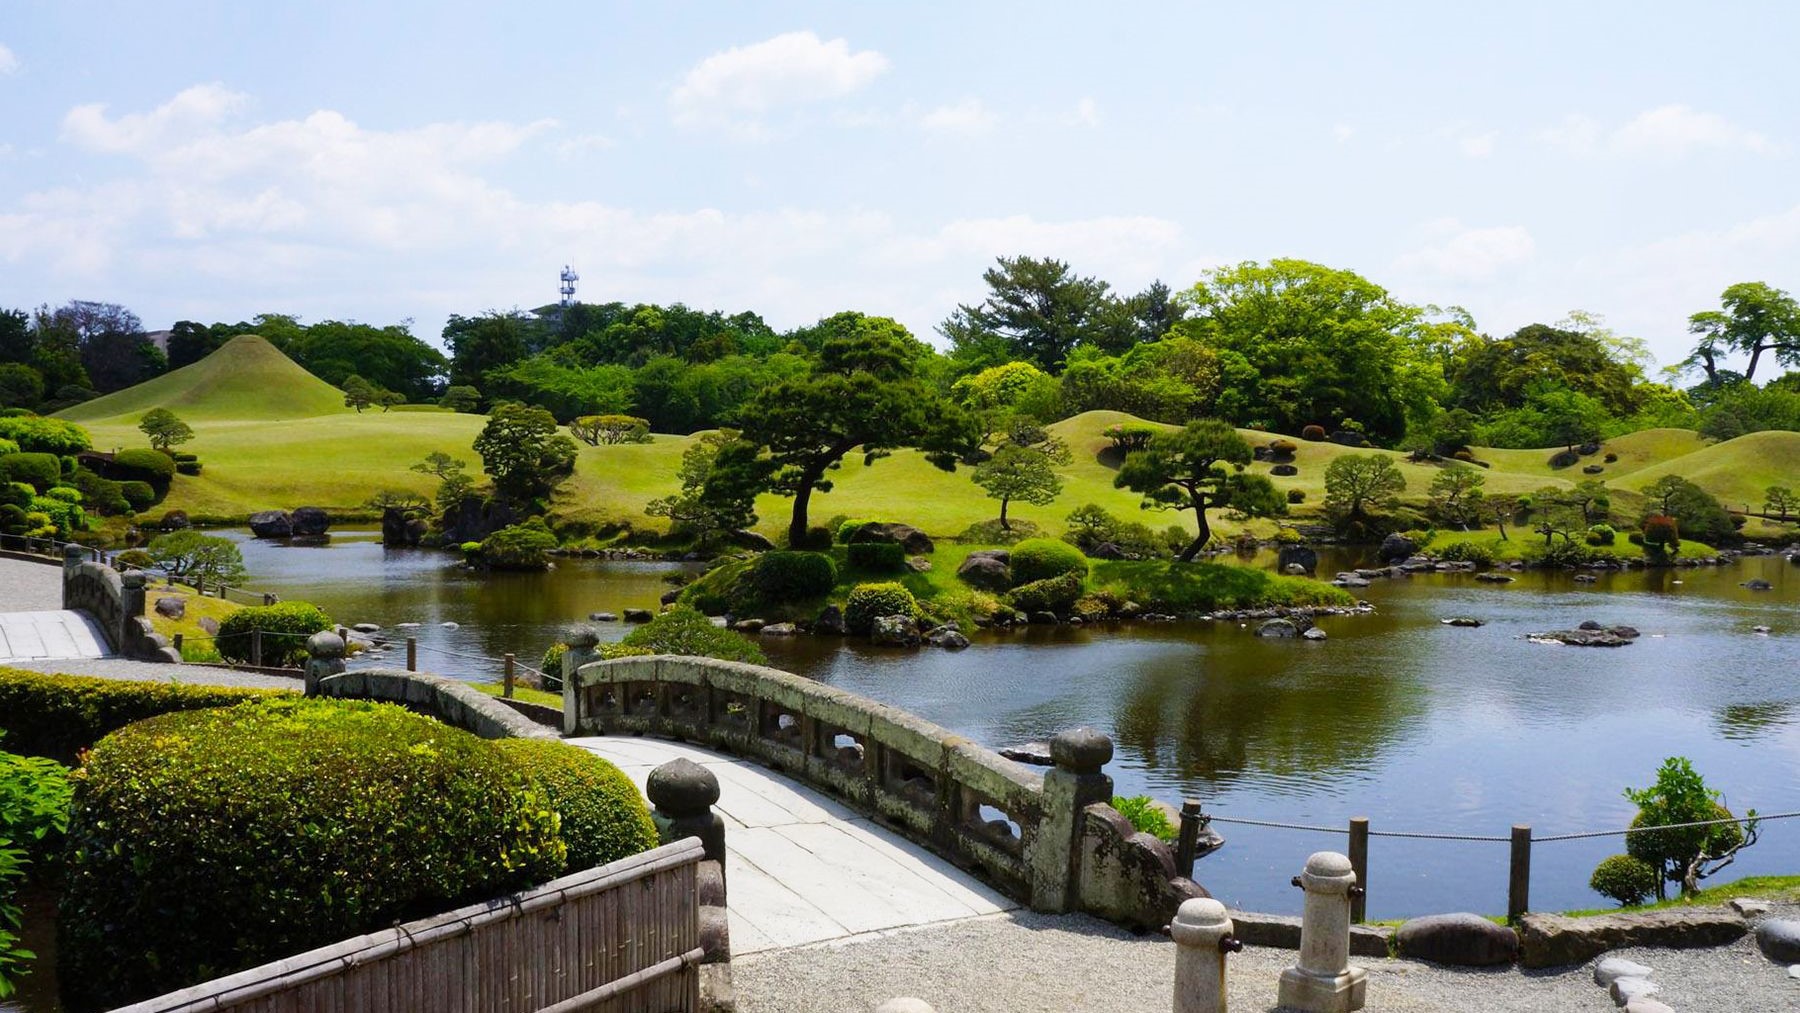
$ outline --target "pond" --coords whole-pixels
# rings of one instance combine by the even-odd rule
[[[1120,793],[1197,799],[1216,816],[1333,827],[1365,815],[1374,830],[1503,837],[1519,822],[1539,835],[1624,828],[1634,811],[1621,790],[1648,784],[1665,756],[1687,755],[1738,811],[1800,811],[1800,568],[1776,557],[1750,557],[1728,567],[1616,572],[1585,585],[1560,572],[1527,572],[1505,586],[1438,574],[1376,582],[1363,593],[1378,606],[1376,614],[1326,618],[1324,643],[1258,639],[1234,622],[1031,629],[977,635],[968,651],[892,651],[826,638],[764,639],[774,665],[899,706],[993,747],[1042,738],[1070,725],[1091,724],[1115,737],[1114,777]],[[654,606],[679,565],[567,559],[547,574],[476,575],[436,552],[382,549],[374,532],[336,534],[327,547],[296,547],[243,539],[253,587],[315,602],[343,622],[416,623],[421,667],[478,679],[495,679],[504,651],[530,665],[565,625],[594,611]],[[1450,910],[1505,911],[1508,848],[1504,843],[1377,838],[1370,846],[1370,918]],[[1344,848],[1344,835],[1221,824],[1228,846],[1202,862],[1195,877],[1227,902],[1250,909],[1297,911],[1300,897],[1286,883],[1313,850]],[[1612,839],[1538,844],[1533,853],[1532,902],[1540,910],[1607,904],[1585,886],[1595,862],[1624,848]],[[1800,820],[1769,822],[1760,845],[1744,853],[1728,874],[1791,873],[1800,868]],[[1530,643],[1524,635],[1592,620],[1638,626],[1645,636],[1624,649],[1576,648]],[[1352,553],[1323,552],[1323,573],[1359,563]],[[1467,614],[1484,620],[1481,628],[1448,628],[1439,618]],[[1743,589],[1753,577],[1771,581],[1773,591]],[[623,636],[626,627],[605,623],[604,635]],[[400,664],[397,651],[375,663]]]

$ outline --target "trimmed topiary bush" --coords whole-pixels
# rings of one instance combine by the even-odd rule
[[[1067,612],[1082,595],[1083,581],[1081,575],[1072,572],[1018,586],[1008,594],[1007,599],[1014,608],[1027,612],[1047,611],[1059,613]]]
[[[176,472],[176,464],[172,458],[160,451],[147,449],[128,449],[119,452],[105,467],[108,477],[121,481],[142,481],[148,483],[160,494],[165,494]]]
[[[558,546],[557,539],[541,518],[535,518],[525,523],[508,526],[492,533],[480,543],[479,560],[488,567],[501,570],[531,571],[546,570],[549,565],[547,553]]]
[[[767,663],[767,658],[757,645],[740,634],[714,626],[710,619],[696,609],[683,605],[678,605],[656,616],[652,621],[631,631],[621,642],[627,647],[644,648],[650,653],[706,657],[762,665]]]
[[[201,462],[197,461],[181,461],[175,463],[175,468],[176,472],[182,475],[191,477],[200,475],[203,470],[203,466]]]
[[[47,453],[54,455],[73,455],[92,448],[91,440],[86,430],[78,424],[55,418],[30,415],[0,417],[0,437],[13,441],[22,451]]]
[[[1586,539],[1587,544],[1595,546],[1609,546],[1614,544],[1616,539],[1616,530],[1608,524],[1597,524],[1592,526],[1587,530]]]
[[[111,734],[91,750],[78,783],[68,832],[66,889],[61,904],[59,952],[66,996],[78,1007],[107,1009],[414,917],[544,881],[562,869],[567,855],[547,794],[492,743],[397,706],[363,701],[274,699],[234,707],[160,716]]]
[[[1284,439],[1280,439],[1271,442],[1268,446],[1269,453],[1274,457],[1279,458],[1291,457],[1297,453],[1298,447],[1294,442]]]
[[[1321,442],[1327,439],[1327,435],[1326,431],[1321,425],[1307,425],[1302,430],[1301,436],[1304,440],[1315,442]]]
[[[270,667],[295,667],[306,658],[305,641],[311,634],[332,629],[332,619],[316,606],[306,602],[294,601],[268,606],[250,606],[233,611],[220,625],[215,641],[219,653],[229,661],[250,662],[253,642],[252,631],[261,631],[261,664]]]
[[[55,454],[28,452],[0,456],[0,479],[10,482],[29,485],[36,490],[46,490],[57,484],[61,477],[61,461]]]
[[[1644,546],[1673,555],[1678,550],[1680,543],[1680,530],[1678,521],[1674,517],[1660,514],[1653,514],[1645,518],[1643,525],[1642,538]]]
[[[1480,566],[1491,566],[1496,560],[1491,548],[1481,544],[1465,540],[1460,540],[1448,543],[1435,551],[1436,558],[1446,561],[1470,562]]]
[[[749,583],[758,599],[769,604],[789,603],[818,597],[829,593],[836,583],[836,565],[829,556],[816,552],[792,551],[769,551],[759,555],[749,569]],[[852,562],[856,546],[852,546]]]
[[[846,545],[847,562],[854,568],[877,572],[895,572],[904,568],[906,557],[904,547],[898,543],[861,542]]]
[[[118,483],[119,491],[131,510],[140,512],[154,505],[158,499],[155,489],[147,482],[133,480]]]
[[[1080,550],[1063,541],[1048,539],[1031,539],[1019,543],[1011,550],[1010,565],[1015,583],[1021,585],[1074,572],[1084,579],[1088,572],[1088,561]]]
[[[36,494],[34,487],[27,483],[15,481],[0,482],[0,504],[10,504],[24,509],[29,507]]]
[[[567,643],[559,641],[550,646],[544,653],[540,661],[539,670],[544,673],[547,677],[560,679],[562,672],[562,661],[569,648]]]
[[[31,523],[27,511],[20,507],[11,503],[0,503],[0,532],[12,534],[19,534],[24,532]]]
[[[1286,493],[1286,499],[1289,504],[1296,504],[1303,503],[1306,498],[1306,494],[1303,489],[1295,488],[1289,488]]]
[[[542,790],[560,817],[559,831],[567,850],[566,871],[582,870],[612,862],[657,847],[658,836],[645,801],[633,783],[615,765],[582,748],[550,739],[503,739],[495,744]]]
[[[1601,861],[1595,869],[1590,880],[1590,888],[1622,905],[1639,905],[1657,890],[1658,870],[1649,863],[1633,856],[1621,854],[1611,856]]]
[[[858,584],[848,596],[844,609],[845,628],[851,634],[866,635],[870,633],[877,618],[889,615],[921,615],[918,603],[911,592],[903,585],[896,582]]]

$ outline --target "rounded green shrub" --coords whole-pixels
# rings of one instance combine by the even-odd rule
[[[46,490],[57,484],[61,477],[61,466],[59,458],[55,454],[32,452],[23,452],[0,456],[0,479],[10,482],[30,485],[37,490]]]
[[[756,644],[740,634],[715,626],[710,619],[692,607],[678,605],[654,617],[652,621],[633,630],[623,638],[622,643],[627,647],[647,649],[648,653],[706,657],[761,665],[767,663],[767,658]]]
[[[118,483],[120,494],[133,511],[143,511],[154,505],[158,498],[155,489],[147,482],[133,480]]]
[[[1590,527],[1586,534],[1586,540],[1589,545],[1598,546],[1608,546],[1614,544],[1616,539],[1616,530],[1608,524],[1597,524]]]
[[[562,869],[567,855],[548,797],[494,744],[394,705],[357,701],[281,698],[225,708],[164,715],[122,729],[95,745],[79,779],[66,840],[67,883],[61,906],[59,955],[65,992],[77,1008],[109,1008],[428,913],[546,880]]]
[[[176,465],[172,458],[160,451],[149,449],[135,448],[121,451],[105,466],[108,477],[118,481],[141,481],[150,485],[160,494],[165,494],[176,472]]]
[[[1059,576],[1074,572],[1084,579],[1088,572],[1088,561],[1080,551],[1064,541],[1048,539],[1031,539],[1018,543],[1011,551],[1010,564],[1015,583],[1021,585]]]
[[[658,845],[658,836],[644,798],[629,778],[610,762],[582,748],[551,739],[503,739],[495,744],[541,789],[560,818],[560,835],[567,849],[566,870],[573,871],[603,865],[650,849]]]
[[[144,570],[153,568],[155,564],[154,558],[147,550],[134,548],[119,553],[113,557],[113,564],[116,570],[124,571],[133,569]]]
[[[836,567],[832,559],[823,553],[799,551],[771,551],[760,554],[751,566],[749,574],[750,585],[759,601],[769,604],[791,603],[828,594],[836,583]]]
[[[66,503],[78,505],[84,503],[84,498],[79,490],[68,486],[55,486],[45,492],[46,497],[62,501]]]
[[[906,561],[905,548],[898,543],[875,542],[858,542],[845,546],[847,562],[854,568],[875,572],[897,572],[904,567]]]
[[[1490,566],[1496,561],[1493,551],[1487,546],[1465,540],[1459,540],[1446,544],[1436,551],[1437,558],[1445,561],[1470,562],[1480,566]]]
[[[489,568],[504,570],[534,571],[547,569],[549,564],[547,553],[558,546],[557,539],[540,517],[522,524],[511,525],[491,534],[480,543],[479,559]]]
[[[877,618],[889,615],[906,615],[917,616],[921,613],[918,604],[912,593],[904,585],[894,582],[858,584],[848,596],[844,609],[844,619],[847,632],[863,636],[870,633]]]
[[[23,509],[29,507],[36,494],[35,489],[28,483],[14,481],[0,482],[0,503],[11,504]]]
[[[1008,594],[1007,599],[1014,608],[1027,612],[1047,611],[1059,613],[1068,612],[1083,593],[1083,580],[1079,574],[1070,572],[1017,586]]]
[[[1297,453],[1298,447],[1294,442],[1284,439],[1280,439],[1271,442],[1268,446],[1269,453],[1276,457],[1290,457]]]
[[[332,629],[332,619],[316,606],[306,602],[293,601],[267,606],[244,607],[233,612],[220,624],[215,643],[220,654],[229,661],[248,662],[251,658],[253,640],[251,632],[262,631],[261,664],[271,667],[298,666],[306,658],[305,641],[311,634]]]
[[[197,476],[201,474],[203,470],[203,466],[201,462],[197,461],[180,461],[175,464],[175,469],[177,473],[187,476]]]
[[[92,444],[88,432],[78,424],[50,417],[26,415],[0,418],[0,437],[13,441],[22,451],[62,455],[73,455],[92,448]]]
[[[1601,861],[1595,869],[1590,880],[1590,888],[1622,905],[1633,905],[1641,903],[1653,894],[1657,888],[1658,871],[1652,864],[1630,855],[1612,855]]]
[[[1301,437],[1307,441],[1318,442],[1324,441],[1327,437],[1327,433],[1322,426],[1314,424],[1305,426],[1302,430]]]
[[[1287,492],[1287,501],[1290,503],[1302,503],[1306,502],[1306,489],[1289,489]]]
[[[22,508],[12,503],[0,503],[0,532],[11,534],[21,534],[28,528],[30,523],[28,513]]]
[[[851,538],[861,527],[874,522],[864,519],[848,519],[838,524],[835,529],[835,539],[838,544],[849,544]]]
[[[562,661],[569,648],[567,643],[558,641],[545,650],[540,661],[539,670],[549,677],[560,679],[562,672]]]
[[[21,448],[16,442],[10,439],[0,438],[0,455],[2,455],[20,452]]]

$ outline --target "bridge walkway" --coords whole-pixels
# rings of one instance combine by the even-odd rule
[[[99,626],[83,612],[62,609],[62,571],[60,566],[14,558],[0,557],[0,664],[36,660],[89,659],[108,657],[113,654]]]
[[[715,808],[725,820],[727,896],[733,954],[744,955],[951,922],[1015,910],[1020,906],[944,860],[829,797],[754,764],[683,743],[628,736],[598,736],[564,740],[602,756],[621,768],[642,790],[652,768],[682,756],[708,768],[720,781],[721,797]]]

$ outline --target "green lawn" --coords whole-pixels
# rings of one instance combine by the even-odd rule
[[[1487,528],[1466,532],[1449,529],[1438,529],[1429,543],[1421,548],[1429,552],[1439,552],[1452,543],[1466,542],[1485,547],[1500,561],[1522,560],[1528,549],[1542,550],[1545,545],[1545,537],[1528,530],[1509,526],[1506,539],[1502,540],[1497,529]],[[1643,560],[1643,547],[1629,543],[1625,530],[1621,530],[1613,545],[1607,546],[1589,546],[1582,542],[1583,547],[1597,554],[1620,559]],[[1695,541],[1683,539],[1678,556],[1693,558],[1714,556],[1714,548]],[[1555,544],[1562,545],[1562,538],[1558,536]]]
[[[1575,910],[1564,913],[1576,917],[1664,909],[1678,907],[1718,906],[1738,897],[1756,898],[1789,903],[1800,902],[1800,876],[1752,876],[1719,885],[1703,888],[1693,898],[1677,898],[1626,908],[1614,907]]]

